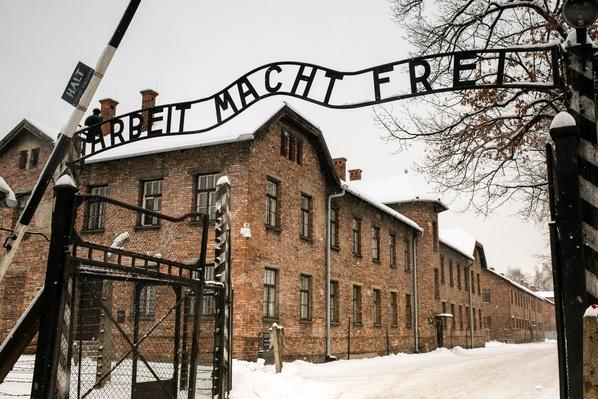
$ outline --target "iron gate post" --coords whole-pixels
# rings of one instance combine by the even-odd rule
[[[44,288],[45,301],[42,305],[31,395],[35,399],[47,399],[59,397],[56,392],[56,380],[64,314],[65,298],[67,287],[65,276],[65,266],[69,240],[74,221],[75,195],[77,188],[69,175],[63,175],[56,183],[54,190],[56,198],[54,211],[52,219],[51,234]]]
[[[557,310],[560,314],[563,335],[558,339],[562,341],[562,353],[558,354],[564,358],[564,371],[565,386],[561,386],[561,397],[569,399],[582,399],[583,375],[581,368],[583,361],[582,342],[583,344],[582,316],[585,309],[585,273],[583,257],[582,232],[580,222],[580,208],[579,185],[578,174],[577,129],[574,125],[565,127],[551,128],[550,134],[555,144],[556,161],[554,170],[556,193],[555,207],[556,211],[556,245],[558,249],[558,268],[554,285],[558,287]]]

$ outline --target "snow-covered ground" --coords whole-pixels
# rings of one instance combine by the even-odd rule
[[[233,386],[232,399],[302,398],[319,399],[338,398],[355,399],[399,398],[414,399],[476,399],[558,399],[558,378],[556,342],[548,341],[541,343],[515,345],[493,342],[487,343],[485,348],[466,350],[458,347],[451,350],[441,349],[425,354],[403,354],[356,360],[345,360],[324,364],[314,364],[302,361],[285,363],[281,374],[275,374],[273,367],[251,362],[235,361],[233,367]],[[0,387],[0,399],[29,396],[33,366],[33,356],[22,356],[15,368]]]
[[[467,350],[460,348],[449,350],[443,348],[426,354],[403,354],[357,360],[342,360],[326,364],[315,364],[299,361],[284,364],[282,373],[276,376],[272,367],[248,362],[236,362],[234,366],[232,399],[310,398],[325,399],[329,398],[362,399],[393,398],[418,399],[475,399],[554,399],[558,398],[558,371],[556,341],[548,342],[520,345],[489,342],[485,348]]]

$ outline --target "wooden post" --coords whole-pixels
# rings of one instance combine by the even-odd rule
[[[278,326],[275,322],[270,329],[272,333],[271,343],[273,347],[275,364],[276,373],[280,373],[282,369],[283,364],[282,363],[283,352],[284,346],[284,336],[283,327]]]
[[[598,305],[594,304],[587,309],[584,315],[584,319],[583,333],[584,337],[583,350],[583,365],[584,399],[598,399]]]

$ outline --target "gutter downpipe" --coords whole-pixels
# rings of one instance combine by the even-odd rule
[[[414,353],[419,353],[419,321],[418,292],[417,283],[418,285],[417,272],[417,241],[418,235],[416,232],[412,240],[413,250],[413,285],[414,307],[414,319],[413,323],[414,329]]]
[[[325,361],[329,361],[333,360],[331,352],[331,321],[330,302],[331,280],[331,231],[330,227],[331,223],[331,203],[332,199],[344,196],[346,184],[342,183],[341,185],[342,191],[339,193],[329,195],[327,202],[327,221],[326,244],[326,295],[326,348]]]
[[[468,295],[469,309],[470,337],[470,348],[473,349],[474,345],[474,340],[473,319],[472,296],[472,285],[471,272],[471,268],[473,265],[473,261],[470,261],[467,268],[467,276],[469,282],[468,285]]]

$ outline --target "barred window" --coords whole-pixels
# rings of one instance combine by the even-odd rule
[[[88,203],[88,213],[87,222],[86,226],[87,230],[96,230],[103,229],[105,225],[106,203],[102,201],[93,200]],[[90,188],[90,194],[95,195],[107,196],[107,186],[97,186]]]
[[[27,150],[22,150],[24,151],[20,151],[19,156],[19,169],[25,169],[27,168],[28,152]]]
[[[160,212],[162,201],[162,185],[163,181],[161,180],[154,180],[142,182],[143,186],[142,207],[145,209],[157,212]],[[159,219],[154,216],[146,214],[142,214],[141,223],[144,226],[154,226],[159,225]]]
[[[381,324],[381,293],[380,289],[373,289],[373,313],[374,325],[376,326],[380,326]]]
[[[330,219],[330,243],[331,247],[336,247],[336,249],[339,245],[338,228],[338,208],[331,208]]]
[[[454,287],[454,268],[452,259],[449,259],[449,285],[452,287]]]
[[[266,268],[264,278],[264,290],[263,313],[263,317],[270,318],[277,318],[277,270],[271,269]]]
[[[484,303],[488,303],[491,302],[491,293],[490,289],[484,289],[483,292],[482,298]]]
[[[405,320],[406,328],[411,328],[412,326],[412,312],[411,295],[406,293],[405,298]]]
[[[361,286],[355,285],[353,287],[353,320],[354,324],[358,324],[362,323],[361,298],[362,300],[361,293]]]
[[[156,297],[156,291],[155,287],[150,285],[145,285],[141,290],[139,296],[139,314],[140,318],[151,318],[155,317]]]
[[[304,194],[301,194],[301,236],[307,238],[312,238],[312,198]]]
[[[212,220],[216,218],[216,183],[220,177],[220,173],[212,173],[208,174],[203,174],[197,175],[196,188],[196,212],[208,214],[210,219]]]
[[[461,289],[461,265],[459,264],[456,265],[457,271],[457,288],[460,289]]]
[[[408,239],[404,237],[404,270],[408,273],[411,269],[411,254],[410,243]]]
[[[380,261],[380,228],[375,226],[372,226],[372,259],[375,261]]]
[[[30,167],[34,167],[38,165],[39,161],[39,156],[40,148],[35,148],[31,150],[30,163]]]
[[[266,193],[267,201],[267,206],[266,225],[274,227],[280,227],[280,183],[272,179],[268,178],[267,181],[267,189]]]
[[[446,284],[445,275],[445,261],[444,256],[441,256],[440,259],[440,276],[441,284]]]
[[[396,292],[391,292],[391,325],[393,326],[397,326],[398,324],[398,296]]]
[[[339,286],[338,281],[330,281],[330,312],[331,322],[338,323],[340,319],[339,316]]]
[[[390,265],[392,268],[396,268],[397,266],[396,244],[396,237],[394,234],[390,234],[389,237],[389,247]]]
[[[311,320],[311,276],[305,275],[300,275],[300,320]]]
[[[352,220],[352,234],[353,254],[356,255],[361,255],[361,220],[358,218],[354,217]]]

